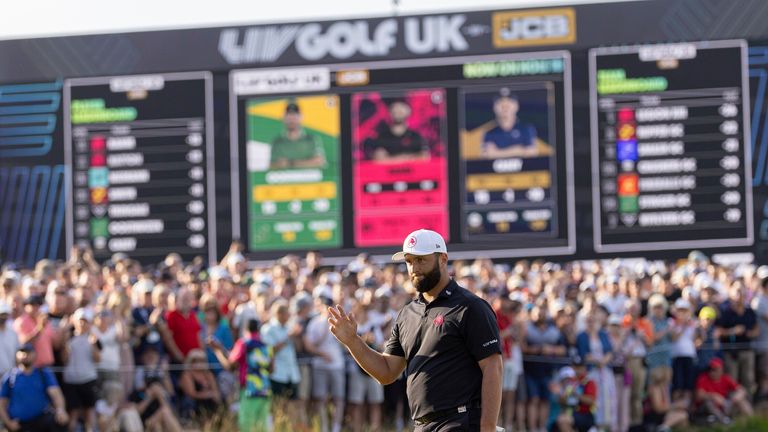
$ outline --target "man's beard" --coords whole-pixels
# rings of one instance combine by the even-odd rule
[[[413,282],[416,289],[420,293],[424,293],[429,291],[433,289],[439,282],[441,278],[441,273],[439,265],[439,261],[437,261],[434,266],[432,270],[428,273],[424,275],[422,279],[415,279]]]

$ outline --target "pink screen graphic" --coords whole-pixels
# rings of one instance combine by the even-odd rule
[[[416,229],[423,228],[435,230],[448,239],[447,161],[445,155],[445,140],[446,118],[445,93],[444,89],[417,89],[396,94],[375,92],[354,94],[352,98],[352,134],[355,164],[354,174],[355,242],[357,247],[400,245],[407,234]]]

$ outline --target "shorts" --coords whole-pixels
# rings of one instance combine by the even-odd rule
[[[528,394],[526,384],[525,375],[521,374],[518,378],[516,393],[516,400],[519,402],[524,402],[528,400]]]
[[[384,400],[384,389],[382,385],[374,379],[363,372],[355,364],[349,373],[348,402],[354,404],[362,404],[366,402],[373,404],[381,404]]]
[[[344,370],[331,370],[314,368],[312,371],[312,395],[314,400],[327,400],[329,395],[336,400],[343,400],[345,396],[345,374]]]
[[[548,376],[537,376],[525,375],[525,382],[528,400],[535,398],[545,401],[549,401],[550,395],[549,384],[552,379]]]
[[[81,409],[89,409],[94,408],[98,397],[98,392],[97,379],[83,384],[71,384],[65,383],[62,390],[65,397],[66,405],[68,410]]]
[[[502,391],[508,391],[513,392],[517,390],[518,384],[520,380],[520,369],[513,360],[506,360],[504,363],[503,376]]]
[[[674,357],[672,365],[672,390],[693,391],[695,387],[696,371],[693,358],[689,357]]]
[[[304,401],[310,400],[312,393],[312,367],[308,364],[303,364],[299,366],[300,374],[301,378],[298,387],[298,399]]]
[[[272,393],[274,397],[286,399],[291,400],[296,400],[298,397],[298,385],[293,383],[284,383],[270,379],[271,383]]]
[[[757,365],[759,376],[764,378],[764,377],[768,376],[768,352],[756,352],[757,358]]]
[[[257,397],[247,397],[244,391],[241,391],[238,413],[238,430],[244,432],[268,432],[270,429],[269,418],[271,403],[269,398]]]
[[[592,413],[582,413],[576,412],[573,414],[574,424],[574,429],[580,432],[587,432],[595,425],[595,421],[594,417]]]

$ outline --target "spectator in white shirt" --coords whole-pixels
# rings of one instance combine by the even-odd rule
[[[293,338],[301,333],[301,327],[295,322],[293,327],[288,327],[291,316],[288,302],[283,299],[277,299],[270,309],[272,318],[261,330],[262,341],[266,344],[272,346],[274,354],[274,368],[270,377],[274,397],[281,397],[291,401],[297,400],[298,385],[300,381],[300,374]]]
[[[16,362],[15,358],[15,354],[19,345],[18,337],[12,326],[10,319],[11,309],[9,305],[4,302],[0,302],[0,377],[13,368]]]
[[[695,343],[697,328],[697,322],[691,319],[691,305],[687,300],[680,298],[674,304],[673,313],[674,317],[671,321],[670,334],[672,341],[671,354],[673,361],[673,401],[683,401],[688,405],[692,400],[693,392],[695,388],[696,372],[695,364],[697,356],[697,352]]]
[[[610,315],[616,315],[623,316],[626,312],[626,302],[628,299],[625,295],[620,292],[619,281],[619,277],[615,275],[609,275],[605,277],[605,286],[608,290],[604,294],[598,296],[598,302],[607,309]]]
[[[328,432],[328,424],[326,404],[328,395],[331,395],[334,408],[333,432],[340,432],[344,415],[345,383],[345,364],[343,352],[341,345],[331,333],[328,324],[328,307],[333,306],[333,299],[327,296],[320,295],[316,300],[319,314],[312,319],[308,326],[305,338],[305,349],[316,356],[312,359],[312,391],[321,421],[321,432]]]

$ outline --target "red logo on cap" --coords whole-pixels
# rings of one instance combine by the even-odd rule
[[[410,236],[412,237],[409,237],[407,244],[408,247],[411,248],[415,247],[417,241],[415,236]]]
[[[434,318],[433,323],[436,326],[440,326],[444,323],[444,319],[443,315],[438,315],[438,316]]]

